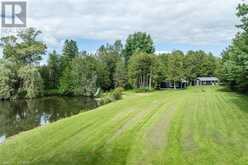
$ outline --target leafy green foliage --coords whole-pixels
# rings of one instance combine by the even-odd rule
[[[72,70],[71,67],[66,67],[60,79],[60,85],[59,90],[61,94],[66,95],[71,95],[73,94],[72,89],[73,91],[72,77],[72,73],[71,75]]]
[[[23,65],[28,64],[32,64],[41,60],[46,51],[46,46],[42,41],[38,41],[37,38],[40,33],[41,35],[41,31],[37,31],[33,28],[28,28],[28,29],[21,31],[16,35],[18,36],[9,36],[1,38],[1,39],[3,46],[3,54],[5,59],[8,59],[16,63]]]
[[[199,50],[201,51],[189,51],[185,56],[184,63],[184,67],[185,77],[188,81],[192,82],[194,80],[198,77],[202,77],[207,76],[205,77],[217,76],[216,71],[218,67],[219,61],[219,59],[218,58],[213,56],[211,53],[207,54],[206,52]]]
[[[106,46],[104,45],[101,46],[98,50],[97,54],[100,61],[105,67],[107,70],[106,74],[107,74],[105,78],[107,79],[105,81],[109,82],[109,83],[105,85],[104,90],[109,90],[114,88],[115,86],[115,78],[117,77],[114,77],[116,72],[117,67],[117,63],[123,59],[121,59],[122,53],[122,46],[121,41],[118,40],[112,45],[107,44]]]
[[[143,53],[144,52],[139,52],[135,54],[130,58],[130,59],[128,67],[128,71],[129,83],[134,86],[132,87],[139,88],[147,88],[151,89],[154,78],[154,73],[156,73],[157,60],[156,59],[155,55],[151,54]]]
[[[230,46],[223,52],[223,56],[221,64],[222,64],[222,68],[220,70],[220,74],[223,82],[227,85],[232,89],[235,89],[243,92],[247,92],[248,90],[248,16],[247,18],[248,12],[248,5],[246,4],[240,4],[237,9],[237,16],[239,17],[241,21],[241,25],[238,25],[243,31],[237,34],[235,38],[233,40]]]
[[[120,100],[122,97],[122,93],[123,95],[124,88],[120,87],[116,87],[118,88],[115,88],[111,95],[112,95],[113,99],[116,100]]]
[[[0,93],[2,99],[13,99],[21,97],[22,98],[34,98],[42,95],[43,91],[43,81],[38,68],[34,65],[42,59],[42,55],[46,53],[46,45],[41,41],[37,40],[38,35],[42,32],[37,31],[33,28],[29,28],[19,32],[16,36],[9,36],[1,38],[2,43],[3,47],[3,55],[4,61],[1,62],[1,67],[3,68],[0,72]]]
[[[70,69],[67,68],[64,73],[63,78],[61,82],[61,86],[60,89],[63,94],[68,94],[84,96],[94,96],[97,90],[97,80],[98,76],[97,69],[98,62],[94,57],[88,56],[82,56],[75,58],[72,60]]]
[[[105,46],[100,47],[99,51],[98,49],[98,54],[99,58],[101,61],[105,66],[107,70],[108,78],[110,82],[108,86],[105,90],[108,90],[113,88],[114,86],[113,74],[115,71],[118,56],[112,52],[111,47],[107,45],[105,49]]]
[[[116,64],[116,67],[114,75],[114,81],[115,87],[121,87],[125,88],[127,86],[128,80],[127,69],[123,60],[120,59]]]
[[[79,55],[79,53],[76,41],[72,40],[66,40],[64,44],[63,51],[61,59],[61,71],[63,72],[70,64],[70,63],[72,60],[73,59]]]
[[[138,32],[131,35],[129,35],[126,41],[126,43],[124,51],[125,63],[127,64],[131,56],[138,52],[141,52],[151,54],[155,52],[155,48],[153,42],[153,41],[150,35],[146,33],[140,32]]]
[[[173,83],[180,81],[185,78],[184,73],[184,56],[183,52],[179,51],[175,51],[171,53],[168,57],[168,80],[175,82]]]
[[[60,75],[59,84],[60,84],[59,89],[60,93],[66,95],[72,95],[74,94],[73,90],[72,75],[72,65],[73,65],[72,61],[77,57],[78,57],[79,53],[76,41],[70,40],[66,40],[64,44],[64,46],[62,56],[60,60],[60,69],[59,67],[61,74],[58,75]]]
[[[23,67],[22,67],[18,70],[18,74],[20,81],[20,88],[18,89],[18,93],[22,96],[26,98],[33,98],[44,95],[43,94],[43,81],[39,71],[38,68],[35,67],[31,65],[27,65]]]
[[[43,85],[45,90],[48,90],[49,89],[51,84],[50,85],[49,74],[49,70],[47,65],[44,65],[36,67],[38,68],[41,76],[43,80]]]
[[[0,99],[9,99],[15,95],[15,88],[16,78],[16,74],[13,70],[13,64],[12,64],[5,60],[1,60],[0,63]]]
[[[248,46],[247,41],[248,37],[246,33],[242,33],[242,34],[237,35],[232,44],[223,54],[222,65],[223,66],[221,71],[222,75],[222,79],[230,88],[235,89],[242,91],[247,91],[248,89],[248,52],[247,50]]]
[[[61,73],[60,57],[59,56],[56,52],[57,51],[53,51],[50,55],[49,53],[48,65],[47,66],[48,70],[48,74],[49,88],[52,89],[57,89],[59,86],[59,80]]]

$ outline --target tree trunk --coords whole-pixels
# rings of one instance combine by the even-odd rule
[[[176,89],[176,81],[174,79],[174,89]]]
[[[153,89],[152,88],[152,71],[149,77],[149,90]]]

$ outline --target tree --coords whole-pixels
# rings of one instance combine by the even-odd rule
[[[66,67],[64,70],[60,79],[60,83],[59,92],[64,95],[73,95],[73,90],[72,77],[73,79],[71,72],[72,72],[72,68],[70,67]],[[70,64],[71,66],[73,65],[71,64]],[[70,63],[72,63],[71,61]]]
[[[188,81],[192,84],[194,80],[196,80],[197,77],[201,76],[200,73],[200,65],[201,61],[199,61],[198,57],[197,59],[198,53],[199,52],[192,51],[188,51],[186,55],[185,56],[184,63],[185,71],[184,69],[185,73],[185,76]]]
[[[97,58],[98,59],[96,59],[98,63],[97,64],[97,71],[98,77],[97,82],[97,86],[104,90],[106,90],[110,88],[111,80],[110,82],[109,76],[109,72],[107,66],[103,63]]]
[[[47,65],[43,65],[41,66],[37,66],[38,69],[41,76],[43,80],[43,86],[45,90],[50,89],[51,84],[50,83],[49,70]]]
[[[64,44],[61,60],[61,67],[62,73],[69,65],[72,60],[73,59],[79,55],[79,53],[76,41],[72,40],[66,40]]]
[[[142,52],[146,53],[151,54],[155,52],[155,48],[152,40],[150,35],[146,33],[140,32],[138,32],[128,36],[124,50],[124,54],[125,62],[127,65],[128,61],[132,55],[138,52]]]
[[[142,52],[137,52],[139,53],[135,53],[130,59],[128,66],[128,71],[129,83],[133,85],[133,87],[137,88],[150,89],[152,88],[152,86],[154,79],[154,75],[156,68],[156,59],[155,55],[151,54],[144,53]]]
[[[21,31],[16,35],[18,36],[9,36],[1,38],[1,39],[3,46],[3,57],[16,63],[19,64],[23,65],[36,63],[42,59],[42,55],[44,55],[46,51],[46,46],[42,41],[38,41],[37,38],[40,33],[41,35],[41,31],[37,31],[33,28],[28,28],[28,29]]]
[[[63,53],[62,53],[60,70],[61,74],[59,82],[60,82],[60,86],[59,89],[60,93],[67,95],[71,94],[73,86],[72,88],[72,86],[71,79],[72,81],[71,73],[72,65],[73,58],[74,60],[77,56],[78,58],[79,53],[76,41],[70,40],[66,40],[64,44]]]
[[[46,51],[46,45],[41,41],[37,40],[38,35],[42,32],[37,31],[33,28],[28,28],[28,29],[21,31],[15,36],[9,36],[1,38],[2,43],[3,47],[3,57],[5,61],[0,67],[5,67],[1,72],[2,76],[0,77],[1,85],[0,84],[1,98],[4,99],[13,99],[21,97],[22,98],[34,98],[42,95],[43,89],[43,81],[41,77],[40,73],[38,69],[39,68],[34,65],[42,59],[42,55],[44,55]],[[9,83],[8,85],[5,83]]]
[[[241,24],[237,26],[241,29],[241,33],[240,31],[233,40],[231,44],[222,54],[222,62],[221,60],[222,67],[220,71],[222,81],[232,89],[238,90],[243,92],[247,92],[248,90],[248,5],[244,3],[239,5],[237,8],[237,15],[240,19],[241,20]]]
[[[127,72],[124,61],[123,60],[119,60],[116,65],[116,67],[114,75],[114,81],[115,87],[121,87],[125,88],[127,85],[128,81]]]
[[[110,82],[107,87],[103,90],[109,90],[114,88],[115,86],[114,74],[115,74],[118,61],[122,60],[121,59],[121,53],[122,51],[121,46],[122,48],[120,41],[116,41],[114,44],[114,45],[107,44],[106,46],[104,45],[101,46],[98,50],[97,54],[99,59],[103,64],[107,70],[106,75],[107,73],[106,78],[110,79],[109,80],[105,80]]]
[[[73,60],[72,73],[73,92],[75,95],[92,96],[96,93],[97,89],[97,62],[95,58],[90,56],[83,56]]]
[[[44,95],[43,94],[43,81],[38,69],[35,67],[31,65],[27,65],[23,67],[22,67],[18,70],[18,74],[20,81],[20,86],[18,90],[18,94],[23,97],[26,98],[33,98]]]
[[[49,88],[52,89],[57,89],[59,86],[59,78],[61,73],[60,72],[60,60],[59,55],[55,52],[57,51],[53,51],[53,52],[49,54],[48,64],[47,69],[48,67],[48,74],[49,80],[48,78],[49,84]]]
[[[64,73],[66,73],[65,77],[64,75],[63,77],[60,90],[61,88],[62,93],[66,94],[70,94],[76,96],[94,96],[95,92],[97,91],[98,85],[97,86],[98,78],[98,62],[95,58],[95,57],[90,56],[86,55],[88,56],[81,56],[74,58],[71,62],[71,66],[70,70],[66,69]]]
[[[115,54],[119,55],[117,56],[122,56],[123,50],[123,45],[121,41],[122,40],[116,40],[113,45],[113,49]]]
[[[4,100],[12,98],[16,93],[15,90],[16,76],[17,76],[13,68],[13,64],[5,60],[0,60],[0,99],[2,99]]]
[[[160,87],[161,83],[166,81],[168,78],[167,72],[168,70],[168,56],[165,54],[161,54],[157,56],[156,59],[157,63],[156,61],[156,67],[154,76],[154,80],[156,83],[155,87]]]
[[[184,56],[183,52],[177,50],[177,51],[172,52],[168,57],[168,80],[169,80],[173,82],[174,82],[174,88],[176,88],[176,82],[181,82],[184,78]]]
[[[199,51],[190,51],[185,55],[184,62],[184,67],[185,77],[188,81],[192,83],[197,77],[212,76],[216,76],[216,72],[218,64],[218,58],[214,56],[210,53],[205,53],[205,52],[201,50]]]
[[[223,66],[221,71],[222,81],[232,89],[241,91],[246,92],[248,89],[248,46],[247,41],[248,43],[248,37],[247,33],[239,33],[233,41],[229,48],[225,51],[223,53],[222,66]]]

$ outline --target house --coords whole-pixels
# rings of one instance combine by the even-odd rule
[[[215,77],[198,77],[196,80],[196,85],[215,85],[219,83],[219,79]]]

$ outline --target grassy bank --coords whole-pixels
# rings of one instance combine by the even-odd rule
[[[248,97],[229,92],[225,92],[219,88],[209,87],[204,88],[193,88],[181,91],[170,90],[143,94],[128,93],[123,100],[108,104],[93,111],[86,112],[78,115],[55,123],[42,128],[38,128],[21,134],[7,140],[6,144],[0,145],[0,164],[38,164],[42,165],[47,164],[88,164],[95,165],[99,164],[103,165],[132,164],[142,165],[151,164],[218,164],[229,165],[238,164],[242,165],[248,163]]]

